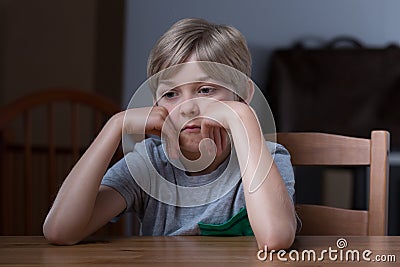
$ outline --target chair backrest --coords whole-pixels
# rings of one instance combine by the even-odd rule
[[[302,235],[387,235],[388,191],[388,183],[389,163],[388,159],[389,149],[389,133],[386,131],[372,131],[370,139],[359,138],[323,133],[315,133],[311,132],[303,133],[278,133],[276,137],[276,141],[286,147],[291,155],[292,164],[295,166],[305,165],[320,166],[365,166],[369,167],[369,187],[368,210],[354,210],[331,207],[320,205],[312,205],[300,204],[296,205],[296,210],[302,222],[302,228],[299,234]]]
[[[0,127],[0,148],[1,216],[0,235],[24,235],[42,234],[42,223],[52,203],[60,185],[74,164],[100,130],[107,119],[120,110],[118,105],[106,98],[95,93],[80,90],[55,88],[56,89],[41,90],[21,98],[14,102],[1,108]]]

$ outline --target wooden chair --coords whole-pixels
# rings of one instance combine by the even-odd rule
[[[50,89],[33,93],[1,108],[0,129],[0,148],[1,216],[0,235],[31,235],[42,234],[42,223],[62,182],[76,161],[89,145],[107,119],[120,110],[119,106],[108,99],[92,92],[69,89]]]
[[[319,205],[312,205],[300,204],[296,205],[296,209],[299,216],[302,221],[302,228],[299,234],[302,235],[387,235],[388,191],[388,174],[389,133],[386,131],[372,131],[370,139],[357,138],[323,133],[277,133],[277,142],[285,146],[291,154],[291,159],[294,166],[308,165],[331,166],[365,166],[370,167],[369,172],[369,205],[368,210],[353,210],[330,207]],[[301,181],[296,180],[296,183],[301,183]]]

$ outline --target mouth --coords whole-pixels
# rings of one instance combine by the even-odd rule
[[[185,126],[184,128],[182,128],[181,132],[192,133],[200,132],[201,131],[201,127],[198,125],[189,125]]]

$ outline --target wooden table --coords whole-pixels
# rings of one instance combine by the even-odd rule
[[[201,237],[197,236],[183,237],[136,237],[112,239],[93,241],[72,246],[56,246],[48,244],[44,238],[39,236],[35,237],[24,236],[14,237],[2,236],[0,240],[0,266],[131,266],[204,266],[208,267],[217,266],[285,266],[289,263],[296,266],[346,265],[357,264],[361,266],[399,266],[400,260],[400,236],[374,237],[345,237],[348,246],[343,247],[344,239],[341,245],[337,244],[338,237],[313,237],[309,236],[297,237],[292,248],[280,254],[274,253],[271,261],[268,253],[265,261],[259,260],[257,256],[258,249],[254,237]],[[359,251],[360,261],[345,261],[345,255],[349,253],[348,260],[355,250]],[[375,261],[377,254],[392,262],[383,264]],[[330,260],[328,253],[329,249],[338,251],[330,256],[337,255],[337,260]],[[316,261],[308,260],[307,255],[311,255],[312,251],[316,251]],[[361,258],[364,251],[371,261],[367,262]],[[317,261],[323,250],[327,250],[321,261]],[[296,257],[296,251],[299,256],[299,261],[290,260]],[[262,258],[266,255],[261,251],[258,256]],[[341,250],[343,254],[343,260],[339,260]],[[303,252],[304,260],[300,259]],[[283,262],[285,258],[288,262]],[[370,255],[367,250],[371,251]]]

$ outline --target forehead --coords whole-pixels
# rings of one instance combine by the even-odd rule
[[[216,78],[210,71],[206,71],[203,65],[205,65],[198,62],[188,62],[183,64],[177,65],[171,68],[169,68],[161,72],[158,78],[158,82],[157,91],[162,90],[174,88],[180,86],[184,84],[200,82],[216,84],[224,87],[229,89],[229,85],[221,79]]]

